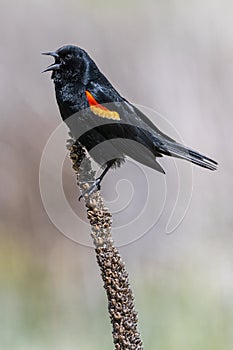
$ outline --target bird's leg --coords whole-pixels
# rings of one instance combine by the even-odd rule
[[[89,195],[95,191],[96,191],[100,190],[101,186],[100,185],[104,177],[112,166],[114,164],[115,160],[116,159],[109,161],[108,161],[105,168],[99,177],[93,182],[92,181],[92,185],[88,188],[80,195],[79,200],[80,201],[84,196],[84,195],[88,194]]]

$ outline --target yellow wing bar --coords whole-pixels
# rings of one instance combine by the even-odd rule
[[[88,102],[90,106],[91,111],[96,115],[100,116],[99,117],[116,120],[120,120],[120,116],[118,112],[114,111],[112,111],[98,103],[93,96],[89,91],[85,91]]]

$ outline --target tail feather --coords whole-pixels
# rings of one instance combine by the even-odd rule
[[[187,148],[179,143],[166,141],[164,144],[159,147],[164,151],[164,155],[165,154],[181,158],[189,161],[204,168],[206,168],[210,170],[216,170],[217,168],[218,163],[215,161],[191,149]]]

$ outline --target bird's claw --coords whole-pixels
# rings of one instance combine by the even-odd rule
[[[87,189],[83,191],[78,200],[80,201],[86,194],[89,196],[94,192],[97,191],[99,191],[101,186],[100,185],[101,179],[97,178],[96,180],[92,182],[92,186],[91,184]]]

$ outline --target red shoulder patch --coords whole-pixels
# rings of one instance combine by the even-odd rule
[[[90,92],[86,90],[87,91],[85,91],[88,102],[91,108],[91,106],[96,106],[104,110],[108,110],[108,109],[97,102],[94,97]]]
[[[99,117],[116,120],[120,120],[120,116],[118,112],[109,110],[109,109],[102,105],[98,103],[94,97],[90,92],[86,90],[85,92],[91,110],[94,114],[99,116]]]

